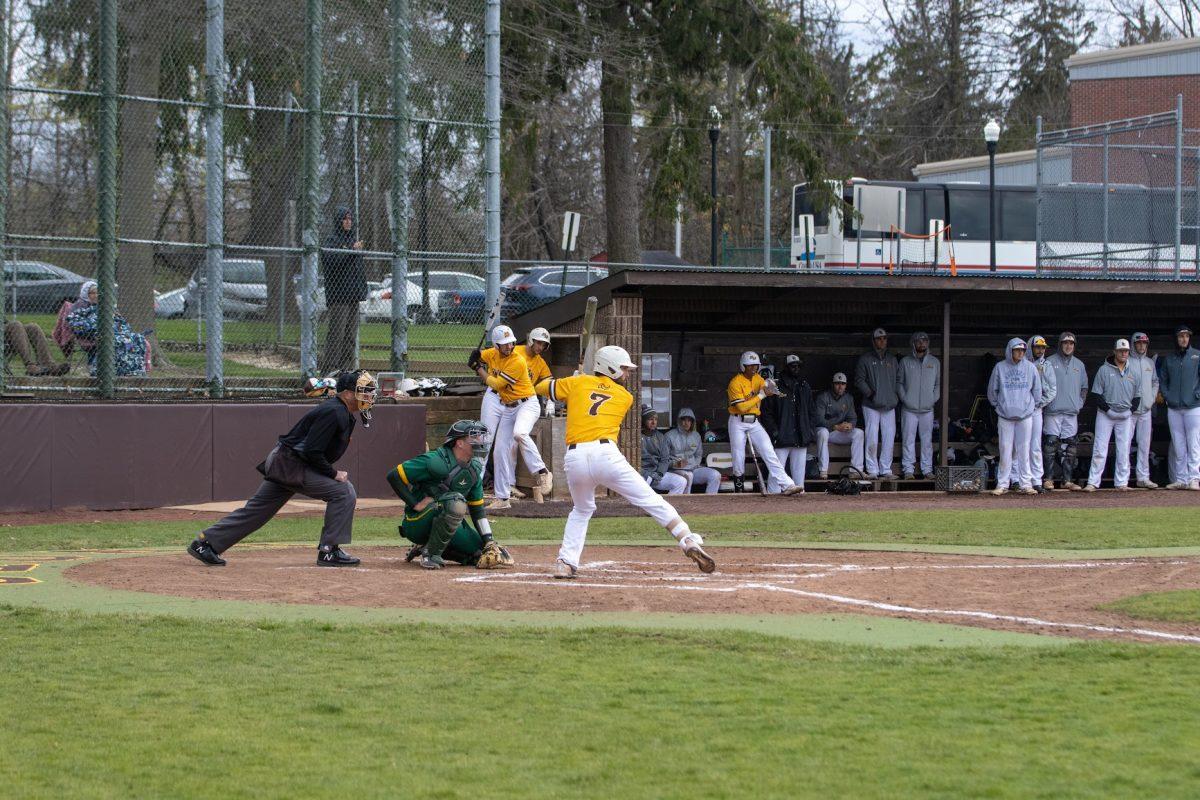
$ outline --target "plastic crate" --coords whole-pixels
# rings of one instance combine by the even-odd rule
[[[935,471],[935,490],[952,493],[978,493],[983,491],[985,487],[985,471],[982,467],[972,465],[968,466],[938,466]]]

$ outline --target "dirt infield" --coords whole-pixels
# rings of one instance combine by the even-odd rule
[[[1200,624],[1146,623],[1096,608],[1101,604],[1144,592],[1200,588],[1200,558],[1049,561],[938,554],[750,548],[713,548],[719,572],[703,576],[673,547],[589,547],[578,581],[555,581],[550,574],[556,548],[532,545],[513,552],[519,564],[512,570],[483,571],[457,567],[429,573],[403,561],[404,548],[381,547],[356,549],[364,563],[357,569],[332,569],[315,566],[312,548],[247,549],[231,553],[227,568],[203,568],[183,553],[110,559],[72,567],[66,574],[70,580],[116,589],[207,599],[423,609],[601,612],[684,612],[756,615],[856,613],[1060,636],[1200,644]]]
[[[1095,508],[1200,507],[1200,492],[1178,491],[1122,491],[1102,490],[1093,494],[1060,491],[1035,497],[1025,497],[1014,493],[1001,497],[989,495],[951,495],[927,492],[868,493],[855,497],[840,497],[814,492],[791,498],[743,494],[673,496],[668,499],[683,515],[715,514],[866,512],[898,510],[985,510],[1006,508]],[[83,524],[97,522],[211,521],[220,518],[223,514],[176,508],[154,508],[145,510],[93,511],[78,509],[0,514],[0,527],[52,524]],[[571,509],[569,501],[555,501],[541,504],[518,500],[509,511],[489,512],[496,517],[565,518]],[[643,513],[618,497],[597,499],[597,517],[639,516]],[[394,517],[400,514],[399,508],[358,509],[356,517]],[[294,516],[321,516],[323,509],[315,507]]]

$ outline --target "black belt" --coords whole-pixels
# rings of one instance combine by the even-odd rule
[[[758,420],[759,415],[753,414],[743,414],[738,416],[742,422],[748,422],[753,423]]]
[[[604,444],[611,443],[611,440],[606,438],[602,438],[595,441],[599,442],[597,443]],[[568,450],[573,450],[577,448],[577,444],[568,444]]]
[[[513,401],[509,403],[502,402],[502,406],[509,408],[513,408],[525,402],[532,398],[526,397]]]

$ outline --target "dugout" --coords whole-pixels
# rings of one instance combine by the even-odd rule
[[[620,344],[640,363],[642,354],[663,354],[662,365],[669,361],[669,380],[653,382],[658,398],[669,397],[672,412],[686,405],[718,427],[725,427],[725,388],[744,349],[758,351],[764,364],[782,367],[786,354],[795,353],[804,360],[804,375],[816,391],[827,387],[834,372],[845,371],[852,381],[856,358],[870,347],[870,332],[878,326],[889,330],[891,350],[901,356],[909,352],[909,335],[918,330],[930,334],[931,352],[943,361],[943,396],[948,402],[935,414],[945,438],[946,421],[968,416],[976,397],[983,394],[994,362],[1003,356],[1008,338],[1043,334],[1054,348],[1059,333],[1068,329],[1077,335],[1076,355],[1088,367],[1089,381],[1118,338],[1143,330],[1151,336],[1151,353],[1173,348],[1173,328],[1181,322],[1194,324],[1200,281],[1130,281],[1047,278],[837,274],[782,271],[767,272],[724,268],[658,269],[648,267],[625,270],[510,321],[520,338],[539,325],[552,331],[550,362],[555,374],[570,374],[578,360],[578,337],[587,296],[599,298],[596,328],[599,344]],[[623,427],[621,449],[634,464],[640,463],[637,403]],[[1165,412],[1155,423],[1156,450],[1165,450],[1167,435]],[[641,369],[630,388],[639,399],[645,375]],[[1080,424],[1091,431],[1094,408],[1085,408]]]

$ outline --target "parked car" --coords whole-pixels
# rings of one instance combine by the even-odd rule
[[[222,307],[225,318],[257,318],[263,316],[267,302],[266,270],[264,261],[257,259],[225,259],[223,263],[223,278]],[[194,271],[185,288],[183,316],[194,317],[198,315],[203,305],[204,267],[200,266]]]
[[[424,276],[419,268],[411,269],[408,275],[407,305],[409,317],[415,321],[424,323],[446,321],[440,314],[446,294],[452,291],[482,289],[485,285],[484,279],[470,273],[454,271],[437,270],[429,272],[429,302],[427,307],[423,302],[422,284]],[[363,312],[368,320],[388,320],[391,316],[391,276],[385,276],[378,289],[370,293]]]
[[[580,265],[567,266],[564,288],[563,266],[537,266],[519,269],[502,282],[506,289],[500,317],[508,322],[520,315],[608,276],[608,269],[604,267]]]
[[[7,295],[6,306],[11,314],[50,314],[57,313],[65,300],[77,300],[82,283],[89,279],[45,261],[5,261],[4,268],[4,277]]]
[[[155,316],[159,318],[179,318],[185,316],[185,303],[187,287],[182,287],[163,293],[155,293],[154,305],[155,309]]]

